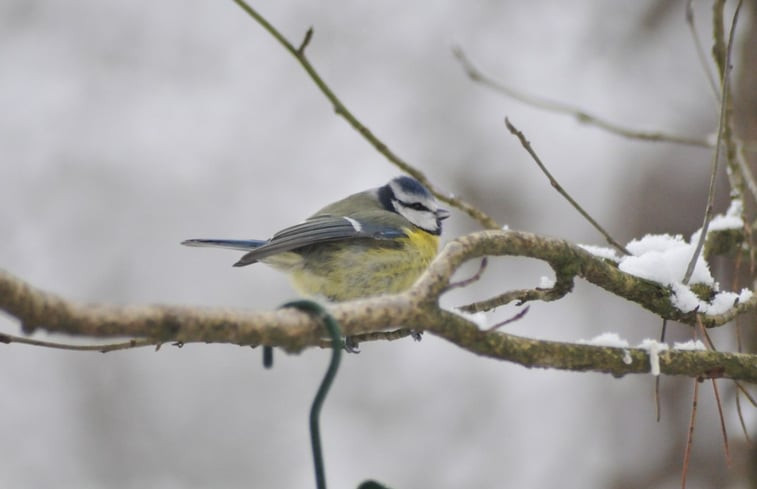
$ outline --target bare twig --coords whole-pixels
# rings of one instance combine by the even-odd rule
[[[623,245],[619,243],[587,212],[565,191],[559,183],[548,170],[533,149],[531,145],[522,132],[513,126],[507,117],[505,123],[509,131],[519,139],[522,145],[549,180],[552,186],[601,234],[602,234],[608,243],[621,253],[625,255],[630,255]]]
[[[737,387],[745,396],[753,407],[757,408],[757,401],[741,383],[736,381],[734,383]]]
[[[321,77],[305,55],[304,50],[312,38],[312,27],[306,34],[301,46],[297,48],[290,42],[271,24],[259,13],[243,0],[233,0],[239,6],[281,44],[299,63],[319,89],[332,105],[335,112],[342,117],[380,153],[394,165],[423,183],[434,195],[442,201],[461,210],[477,221],[484,227],[490,229],[497,229],[502,228],[494,219],[481,210],[459,198],[451,196],[447,193],[439,190],[429,181],[425,174],[401,158],[361,122],[356,117],[341,101]]]
[[[387,331],[381,331],[359,334],[352,336],[348,339],[356,344],[361,343],[375,341],[393,341],[413,336],[416,332],[410,329],[403,328]],[[320,348],[332,348],[332,341],[323,339],[319,343]]]
[[[715,101],[719,104],[720,100],[720,93],[711,70],[710,71],[709,59],[705,52],[698,34],[696,30],[693,6],[693,0],[686,0],[685,17],[687,25],[691,34],[700,64],[704,72],[710,86]]]
[[[489,311],[501,306],[514,302],[519,306],[537,300],[547,302],[558,300],[563,297],[572,290],[572,281],[569,287],[555,287],[547,289],[520,289],[507,291],[490,298],[461,306],[460,310],[467,313],[473,313]]]
[[[506,325],[519,320],[523,318],[527,314],[530,309],[530,306],[527,306],[516,314],[509,318],[495,324],[489,327],[486,331],[494,331],[501,328]]]
[[[309,44],[312,38],[314,30],[312,26],[308,28],[308,29],[299,47],[297,48],[296,52],[299,57],[304,57],[306,48]]]
[[[757,202],[757,183],[751,168],[747,162],[743,151],[755,151],[755,144],[741,141],[734,133],[732,126],[732,97],[728,97],[725,109],[726,113],[722,139],[725,143],[726,159],[729,169],[727,175],[731,189],[732,198],[743,198],[746,190],[748,190],[753,200]],[[737,4],[731,24],[731,27],[727,42],[725,34],[725,0],[718,0],[713,3],[713,34],[714,42],[712,54],[721,75],[721,91],[725,89],[727,80],[726,75],[731,71],[730,61],[736,22],[742,5],[742,0]],[[750,255],[754,254],[751,236],[749,236],[748,244],[750,248]],[[745,204],[742,216],[745,224],[748,220],[745,214],[747,208]],[[721,102],[721,112],[723,107]]]
[[[701,332],[705,345],[708,349],[713,351],[717,351],[714,344],[711,339],[703,323],[701,314],[696,314],[696,328],[694,329],[695,339],[696,335],[697,328]]]
[[[747,442],[751,444],[750,435],[745,422],[741,404],[741,399],[739,390],[737,391],[735,397],[735,401],[737,413],[741,428],[742,428],[742,432]]]
[[[657,131],[646,131],[627,128],[611,122],[605,119],[587,112],[574,106],[525,93],[507,86],[491,77],[486,75],[473,64],[460,47],[453,47],[453,53],[460,62],[469,77],[474,81],[527,105],[550,112],[566,114],[576,118],[579,122],[595,126],[616,135],[632,139],[656,142],[666,142],[706,148],[711,148],[712,144],[705,138],[695,138],[664,133]]]
[[[479,267],[475,274],[468,278],[455,282],[450,283],[447,287],[446,291],[456,288],[462,288],[466,287],[479,280],[482,276],[487,267],[488,263],[487,257],[483,257],[480,262]]]
[[[733,128],[733,108],[732,97],[728,97],[725,109],[726,113],[722,139],[725,149],[726,161],[730,170],[726,173],[729,182],[732,199],[744,198],[746,184],[753,198],[757,199],[754,177],[749,166],[745,164],[742,153],[746,149],[753,150],[755,143],[745,144],[735,135]],[[725,24],[725,0],[715,0],[713,4],[713,11],[712,18],[714,43],[712,53],[720,75],[721,91],[724,80],[723,75],[731,70],[730,61],[733,38],[735,31],[735,22],[738,17],[742,2],[737,3],[728,37],[726,39]],[[741,215],[745,220],[747,216]]]
[[[655,391],[654,389],[655,400],[656,422],[660,423],[661,417],[661,410],[660,387],[660,376],[655,376]]]
[[[682,489],[686,489],[686,481],[689,464],[694,432],[697,408],[698,396],[699,381],[695,380],[694,383],[694,389],[689,427],[685,449],[681,479],[681,485]]]
[[[660,385],[661,381],[660,376],[656,376],[655,381],[655,398],[656,420],[659,423],[661,419],[661,410],[660,389]],[[665,340],[667,325],[667,319],[663,319],[661,329],[660,342],[664,342]]]
[[[667,319],[663,319],[662,325],[661,329],[660,342],[664,342],[665,340],[667,325]]]
[[[726,460],[727,467],[731,467],[732,463],[728,439],[727,431],[725,423],[721,399],[720,396],[716,381],[716,379],[711,379],[712,384],[720,421],[721,431],[723,438],[724,449]]]
[[[727,118],[729,99],[729,76],[731,69],[730,64],[733,38],[740,9],[742,3],[740,0],[734,13],[728,44],[725,48],[725,61],[723,67],[721,82],[722,88],[720,114],[717,139],[713,155],[708,193],[707,203],[700,235],[694,252],[682,281],[684,284],[688,284],[700,255],[705,242],[710,221],[712,217],[714,202],[715,184],[719,163],[719,159],[721,143],[727,122]]]
[[[736,384],[735,400],[737,415],[742,431],[747,443],[751,444],[749,433],[745,422],[741,404],[741,394],[745,389],[737,382],[733,382]],[[733,273],[732,290],[737,290],[740,282],[739,278],[742,261],[742,254],[737,254]],[[741,317],[735,319],[736,351],[743,352],[743,344],[741,330]],[[748,234],[750,243],[749,247],[751,259],[754,255],[754,249],[751,245],[751,233],[749,229]],[[754,276],[754,260],[750,259],[750,276]],[[746,221],[744,226],[750,226]]]
[[[66,343],[53,342],[0,333],[0,342],[5,344],[16,343],[47,348],[75,351],[93,351],[103,353],[115,351],[156,345],[155,341],[147,339],[133,339],[124,342],[95,345],[78,345]]]

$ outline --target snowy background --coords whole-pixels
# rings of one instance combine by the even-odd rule
[[[345,194],[380,185],[398,173],[334,112],[296,62],[231,1],[4,0],[0,14],[0,266],[46,290],[84,301],[274,308],[294,296],[284,277],[263,266],[232,269],[238,253],[180,247],[182,239],[200,237],[264,238]],[[511,227],[602,246],[601,237],[553,190],[503,124],[505,115],[524,132],[557,178],[622,243],[650,232],[691,233],[700,225],[711,154],[708,150],[624,140],[561,116],[534,110],[470,82],[450,51],[459,44],[480,68],[513,86],[576,105],[625,125],[702,137],[714,132],[718,112],[684,22],[684,2],[436,2],[389,2],[258,2],[254,5],[297,44],[311,24],[316,32],[306,54],[347,106],[397,153],[428,174],[438,186],[466,198]],[[678,487],[692,392],[692,380],[664,377],[663,418],[655,423],[653,379],[534,370],[474,356],[428,334],[421,341],[364,344],[360,355],[347,356],[323,412],[327,476],[332,487],[354,487],[372,477],[396,488]],[[259,350],[221,345],[192,345],[101,354],[66,352],[10,344],[0,348],[0,486],[11,488],[243,488],[313,487],[307,428],[308,408],[329,353],[315,349],[294,357],[278,353],[274,370],[263,371]],[[573,294],[556,303],[538,303],[507,331],[531,337],[573,341],[613,330],[634,344],[659,335],[660,321],[637,307],[579,281]],[[727,402],[726,418],[736,463],[726,471],[712,389],[702,384],[689,487],[745,487],[746,457],[733,403]],[[451,306],[510,288],[536,286],[549,267],[522,259],[493,259],[484,282],[444,299]],[[446,224],[445,239],[476,229],[476,224],[457,211]],[[709,33],[708,2],[696,2],[702,35]],[[690,339],[690,329],[672,324],[668,341]],[[18,324],[3,315],[0,331],[18,335]],[[505,306],[489,317],[493,323],[518,311]],[[714,333],[726,349],[729,331]]]

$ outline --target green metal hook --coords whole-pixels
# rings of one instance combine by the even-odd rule
[[[325,473],[320,436],[319,419],[321,409],[326,396],[336,375],[339,365],[343,346],[340,329],[336,320],[328,313],[324,307],[314,301],[306,300],[298,300],[284,304],[280,308],[294,308],[315,315],[322,321],[329,333],[332,343],[332,354],[330,363],[312,403],[309,418],[311,444],[314,462],[316,481],[316,488],[321,489],[326,489]]]

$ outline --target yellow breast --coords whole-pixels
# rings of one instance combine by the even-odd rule
[[[439,237],[418,229],[405,229],[406,237],[387,241],[375,240],[358,240],[348,243],[332,243],[319,246],[300,254],[301,260],[295,266],[289,267],[290,276],[296,289],[306,295],[323,297],[333,301],[343,301],[387,293],[396,293],[408,289],[428,266],[438,251]]]

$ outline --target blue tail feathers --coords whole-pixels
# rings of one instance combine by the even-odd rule
[[[221,239],[191,239],[181,242],[182,245],[198,247],[218,247],[245,251],[249,251],[257,248],[267,243],[267,241],[261,240],[243,240]]]

